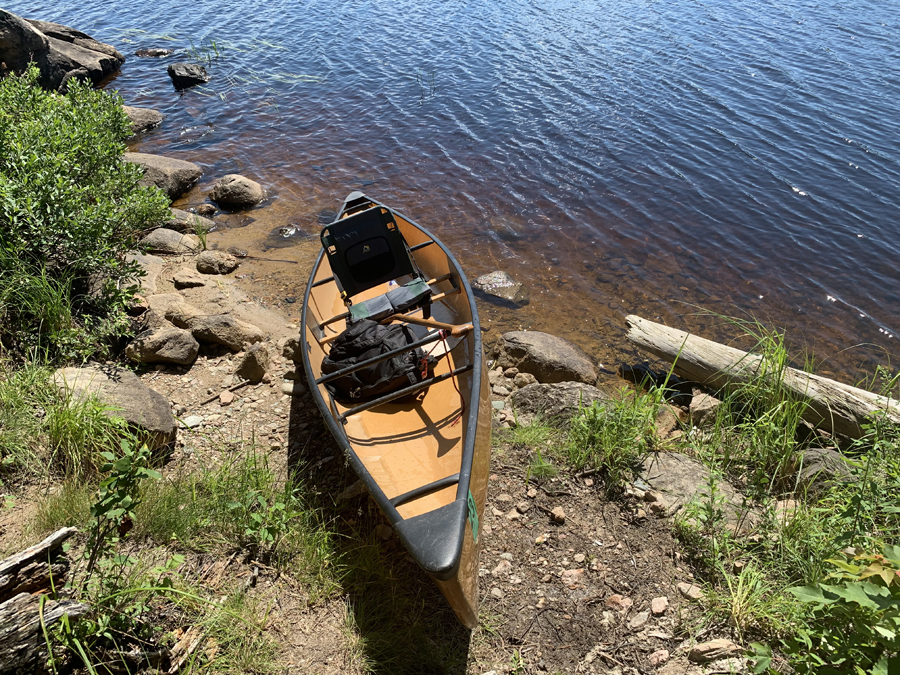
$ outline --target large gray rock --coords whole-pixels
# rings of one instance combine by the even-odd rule
[[[656,503],[661,513],[673,515],[692,503],[710,502],[710,493],[711,475],[709,469],[699,461],[680,453],[659,452],[650,454],[643,462],[643,480],[648,483],[658,498]],[[714,487],[714,507],[723,509],[726,523],[735,531],[745,532],[758,522],[758,515],[746,505],[746,499],[722,477],[715,477],[712,483]]]
[[[189,365],[195,361],[199,350],[199,344],[189,331],[174,327],[163,327],[146,330],[138,334],[126,348],[126,355],[133,361],[141,363],[172,363],[180,365]]]
[[[205,286],[207,282],[203,275],[192,269],[179,269],[173,275],[173,282],[176,289],[192,288]]]
[[[170,208],[171,215],[171,219],[164,224],[166,228],[186,233],[195,233],[199,231],[209,232],[215,229],[216,225],[215,221],[205,217],[176,208]]]
[[[130,253],[125,256],[126,261],[131,262],[137,262],[146,274],[142,278],[131,280],[139,285],[142,292],[150,294],[157,292],[157,279],[164,266],[165,262],[162,258],[150,254]]]
[[[256,205],[265,198],[265,191],[259,183],[243,176],[235,174],[229,174],[218,180],[211,191],[210,198],[218,204],[233,208],[244,208]]]
[[[180,196],[190,188],[202,176],[202,169],[194,163],[152,154],[130,152],[123,155],[124,160],[137,164],[144,170],[144,176],[141,181],[141,185],[153,185],[163,190],[173,200]]]
[[[83,368],[73,367],[58,369],[53,378],[55,384],[62,389],[70,392],[71,400],[77,400],[91,394],[95,395],[104,403],[117,409],[109,414],[123,417],[128,424],[139,430],[147,432],[149,436],[148,444],[152,450],[172,442],[176,435],[176,425],[168,403],[162,395],[148,387],[131,371],[113,366],[92,366]]]
[[[197,85],[206,83],[210,81],[210,77],[205,68],[201,65],[182,62],[169,65],[167,71],[172,81],[175,88],[180,91]]]
[[[521,372],[531,373],[541,383],[551,383],[573,381],[595,384],[598,377],[598,372],[591,359],[578,347],[565,339],[539,332],[527,331],[517,331],[504,334],[500,339],[494,349],[496,365],[505,368],[515,367]]]
[[[842,453],[836,448],[810,448],[803,455],[803,465],[798,476],[798,481],[802,485],[817,489],[824,488],[832,481],[847,481],[851,479],[852,473]]]
[[[185,234],[164,228],[158,228],[140,240],[139,246],[154,253],[173,254],[179,254],[199,251],[202,247],[202,242],[198,236],[190,234]]]
[[[225,252],[208,250],[203,252],[197,257],[196,264],[197,271],[207,275],[220,274],[228,274],[238,268],[240,264],[236,258]]]
[[[191,320],[197,317],[202,313],[195,307],[187,303],[182,295],[178,293],[154,294],[148,298],[149,310],[161,316],[166,320],[181,328],[189,328]]]
[[[530,299],[528,290],[524,285],[516,281],[507,273],[503,271],[496,271],[479,276],[472,283],[472,288],[476,291],[489,299],[500,300],[504,304],[510,304],[517,307],[527,305]]]
[[[158,126],[163,121],[165,116],[161,112],[152,109],[125,105],[123,108],[131,124],[133,134],[138,134]]]
[[[219,314],[217,315],[198,316],[189,320],[187,324],[195,338],[202,342],[224,345],[234,351],[241,351],[247,343],[253,344],[262,341],[265,337],[263,331],[257,327],[236,319],[229,314]]]
[[[28,21],[5,10],[0,10],[0,59],[8,70],[20,72],[31,62],[36,63],[41,72],[40,84],[49,89],[63,89],[70,78],[77,77],[98,83],[118,70],[125,59],[114,47],[97,41],[85,34],[65,26],[48,22]]]
[[[30,62],[45,55],[49,50],[49,42],[47,37],[24,19],[5,10],[0,9],[0,60],[5,64],[7,69],[18,72],[24,70]]]
[[[579,382],[561,382],[563,383],[542,384],[538,383],[530,384],[513,392],[508,400],[507,406],[515,411],[518,424],[528,424],[536,415],[548,420],[555,419],[568,419],[578,412],[580,408],[589,406],[595,401],[608,400],[609,395],[591,385]]]

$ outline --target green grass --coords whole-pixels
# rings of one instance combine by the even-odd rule
[[[332,536],[321,513],[309,505],[302,484],[279,477],[269,466],[266,458],[251,447],[227,456],[222,464],[189,471],[182,468],[160,481],[144,484],[135,522],[135,536],[182,549],[209,552],[244,550],[261,562],[281,568],[289,567],[291,575],[311,585],[314,595],[329,594],[334,587]]]

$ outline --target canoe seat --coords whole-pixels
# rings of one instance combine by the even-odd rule
[[[390,210],[378,205],[333,222],[322,229],[320,239],[342,299],[349,309],[351,319],[368,318],[377,320],[414,307],[421,307],[426,317],[430,316],[431,289],[425,281]],[[404,277],[412,277],[409,281],[379,297],[367,300],[355,307],[351,298],[365,291],[385,283],[395,281]]]

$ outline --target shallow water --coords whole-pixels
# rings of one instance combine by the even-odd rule
[[[300,264],[264,263],[254,268],[261,296],[280,302],[301,296],[323,209],[335,209],[350,190],[360,189],[404,212],[446,241],[472,277],[501,267],[530,286],[532,303],[517,311],[481,304],[483,322],[501,329],[527,327],[570,336],[609,365],[638,358],[624,343],[625,316],[631,312],[723,339],[735,332],[714,318],[693,316],[699,309],[756,318],[787,329],[794,342],[826,362],[822,370],[852,381],[894,352],[900,329],[900,274],[897,270],[900,192],[900,70],[897,2],[857,1],[713,3],[690,0],[580,3],[548,0],[500,0],[492,4],[460,2],[271,2],[123,3],[113,11],[97,0],[8,3],[14,13],[72,25],[118,47],[130,59],[111,84],[130,104],[155,107],[168,115],[164,125],[132,147],[193,160],[206,169],[202,184],[180,203],[199,203],[216,177],[235,171],[260,180],[274,195],[271,201],[209,241]],[[138,47],[193,48],[201,58],[207,54],[213,81],[183,94],[174,91],[164,69],[171,60],[130,57]],[[288,224],[298,228],[289,241],[271,232]]]

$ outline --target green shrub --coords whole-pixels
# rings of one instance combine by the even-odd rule
[[[130,128],[119,98],[74,81],[65,96],[39,88],[36,67],[19,76],[11,75],[0,81],[0,321],[0,341],[6,349],[25,357],[36,351],[51,358],[85,358],[102,347],[107,338],[121,328],[124,304],[129,296],[129,282],[139,271],[124,260],[124,253],[133,248],[138,234],[148,226],[166,219],[167,198],[156,188],[139,187],[141,168],[121,160]]]

